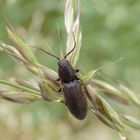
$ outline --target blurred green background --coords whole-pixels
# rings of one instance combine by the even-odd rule
[[[111,63],[122,57],[124,57],[123,61],[104,67],[102,70],[102,76],[98,75],[96,76],[99,78],[107,77],[106,78],[113,83],[124,83],[131,88],[138,94],[140,90],[139,82],[140,80],[140,63],[139,65],[140,57],[140,1],[136,0],[87,0],[89,1],[82,0],[80,1],[81,16],[80,19],[83,36],[82,41],[82,47],[80,57],[77,66],[81,71],[85,72]],[[89,112],[87,118],[83,121],[78,121],[71,116],[63,105],[43,102],[38,102],[26,105],[22,105],[6,102],[8,101],[0,101],[0,136],[2,140],[24,140],[22,139],[33,140],[95,140],[93,139],[115,140],[119,139],[118,135],[114,131],[107,127],[99,121],[96,118],[93,114]],[[66,34],[64,24],[64,12],[65,0],[4,0],[0,0],[0,39],[10,44],[5,28],[6,25],[12,24],[28,44],[39,46],[47,49],[58,55],[60,49],[65,47],[66,41]],[[4,53],[0,52],[0,78],[6,79],[16,77],[27,80],[33,79],[36,80],[37,78],[23,67],[21,64],[15,62],[8,56]],[[47,65],[56,70],[57,68],[57,61],[49,56],[38,51],[39,52],[35,52],[37,57],[42,64]],[[127,114],[132,113],[139,118],[140,115],[140,111],[133,107],[129,107],[120,105],[107,99],[110,104],[119,112],[124,112]],[[140,135],[138,130],[127,128],[130,135],[134,140],[139,140]]]

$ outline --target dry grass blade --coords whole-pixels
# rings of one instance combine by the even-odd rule
[[[112,125],[112,121],[111,123],[106,117],[101,114],[103,113],[100,113],[100,112],[96,110],[96,111],[91,108],[89,109],[96,115],[99,120],[100,120],[106,125],[113,129],[115,129],[117,128],[113,126],[115,125]]]
[[[19,52],[25,59],[26,60],[30,63],[35,65],[39,64],[38,63],[35,57],[30,48],[21,38],[20,36],[19,38],[19,36],[14,29],[12,30],[9,29],[9,28],[5,28],[7,29],[7,32],[10,38],[14,44],[15,47]]]
[[[92,70],[94,71],[89,71],[89,72],[85,74],[80,76],[80,78],[83,82],[85,85],[89,84],[89,83],[93,78],[97,71],[98,70]]]
[[[68,0],[66,1],[65,10],[65,25],[67,33],[70,34],[71,30],[72,30],[73,18],[73,9],[72,0]]]
[[[50,86],[49,88],[49,85],[45,82],[44,84],[43,80],[40,84],[39,82],[39,85],[41,93],[42,98],[46,101],[60,103],[66,104],[65,103],[63,96],[53,96],[55,95],[51,94],[52,90]]]
[[[53,91],[58,92],[59,88],[60,90],[61,85],[58,85],[53,82],[49,80],[41,80],[48,85]]]
[[[37,75],[40,75],[41,73],[41,72],[37,66],[36,65],[32,65],[28,62],[29,61],[25,59],[20,53],[17,49],[12,46],[6,44],[2,42],[0,42],[1,47],[2,47],[7,54],[15,60],[15,59],[20,61],[23,62],[24,65],[28,70]]]
[[[6,100],[17,103],[24,104],[33,102],[42,99],[35,96],[28,95],[27,93],[21,92],[8,93],[4,93],[0,92],[0,97]]]
[[[39,64],[38,67],[42,73],[43,73],[46,78],[52,81],[57,84],[60,84],[57,82],[58,76],[57,72],[47,67],[45,67]]]
[[[137,119],[131,116],[123,115],[121,115],[123,122],[129,126],[136,129],[140,129],[140,120]]]
[[[77,61],[78,60],[81,46],[81,42],[82,34],[80,30],[80,24],[79,19],[80,15],[80,11],[78,11],[77,16],[75,21],[73,20],[74,16],[73,11],[73,4],[72,0],[68,0],[66,1],[65,12],[65,25],[67,33],[67,39],[66,50],[66,54],[67,54],[73,49],[74,45],[75,47],[74,51],[70,54],[69,55],[67,58],[73,66],[75,66]]]
[[[41,93],[43,99],[47,101],[51,101],[53,100],[49,97],[49,93],[51,92],[51,90],[47,84],[46,83],[44,84],[43,82],[39,84],[40,89]]]
[[[73,13],[73,5],[72,0],[68,0],[66,1],[65,10],[65,14],[64,12],[65,16],[65,26],[67,34],[67,39],[66,50],[66,54],[70,52],[72,49],[72,48],[74,45],[72,34],[73,19],[74,14]],[[68,58],[69,60],[69,57]]]
[[[87,94],[90,100],[93,105],[95,112],[96,112],[95,115],[98,115],[98,118],[103,122],[108,122],[104,124],[108,124],[111,128],[113,128],[119,132],[123,135],[126,136],[126,131],[125,133],[124,125],[119,116],[113,108],[111,108],[111,107],[102,97],[97,94],[95,89],[94,89],[89,85],[87,85]],[[102,118],[101,116],[102,114]],[[100,118],[99,116],[100,115]]]
[[[106,82],[100,80],[94,79],[95,80],[91,80],[90,84],[93,86],[94,86],[100,91],[104,93],[105,93],[105,95],[114,100],[120,103],[127,105],[129,105],[129,101],[127,97],[126,99],[126,96],[124,96],[123,92],[119,91],[121,90],[117,88]]]
[[[14,80],[17,84],[31,89],[36,91],[40,92],[37,82],[35,86],[31,81],[27,81],[18,79],[14,79]]]
[[[27,62],[24,58],[25,57],[21,57],[23,56],[18,52],[18,50],[12,46],[6,44],[2,42],[0,42],[0,45],[6,53],[10,56],[19,60],[24,63],[28,63]]]
[[[119,96],[122,96],[122,93],[116,88],[110,84],[106,82],[99,80],[95,79],[91,81],[91,85],[92,83],[94,87],[95,86],[99,88],[112,93]]]
[[[73,30],[72,31],[74,35],[76,43],[76,47],[74,51],[71,55],[71,56],[70,60],[73,66],[75,66],[78,60],[80,53],[81,46],[82,40],[82,33],[80,29],[80,19],[79,21],[80,15],[80,11],[78,11],[76,20],[75,21],[73,24]]]
[[[120,85],[120,89],[123,94],[128,98],[128,101],[135,105],[139,107],[140,105],[140,97],[137,95],[131,90],[123,85]]]
[[[6,85],[7,86],[11,86],[9,87],[14,88],[18,90],[19,90],[30,93],[30,94],[35,96],[40,97],[40,92],[34,90],[23,86],[17,84],[10,81],[2,80],[0,78],[0,84]]]

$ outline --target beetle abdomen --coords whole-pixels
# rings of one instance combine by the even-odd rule
[[[63,92],[66,104],[69,110],[76,118],[80,120],[84,119],[87,113],[87,101],[85,96],[82,90],[81,82],[78,80],[74,80],[73,82],[65,83],[63,86]]]

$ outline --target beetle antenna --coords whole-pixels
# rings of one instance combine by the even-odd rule
[[[74,42],[74,46],[70,52],[66,54],[64,58],[66,59],[68,55],[72,53],[74,50],[76,46],[76,42],[74,33],[72,33]]]
[[[53,54],[52,54],[41,48],[40,47],[30,46],[30,47],[38,49],[46,53],[51,56],[55,57],[56,59],[60,60],[60,58],[56,56]]]

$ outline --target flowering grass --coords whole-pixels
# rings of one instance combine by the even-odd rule
[[[14,28],[10,27],[6,27],[7,33],[13,45],[12,46],[2,41],[0,43],[2,50],[7,53],[10,57],[19,62],[27,69],[37,76],[40,80],[36,82],[36,86],[29,82],[22,79],[17,79],[16,77],[14,81],[9,81],[1,79],[0,82],[1,85],[6,85],[6,88],[0,91],[0,95],[2,99],[5,99],[13,102],[25,104],[23,103],[31,103],[37,101],[44,100],[50,102],[55,102],[65,104],[65,100],[64,99],[63,94],[58,94],[57,91],[63,86],[60,81],[57,81],[58,77],[58,73],[52,69],[47,66],[40,64],[32,50],[34,49],[22,39],[15,30]],[[86,97],[89,101],[89,110],[95,114],[99,120],[103,122],[106,125],[115,130],[119,133],[121,139],[128,140],[128,136],[127,131],[125,128],[125,124],[138,129],[140,128],[139,121],[131,116],[126,115],[115,111],[110,105],[99,93],[104,93],[104,95],[118,102],[118,104],[134,105],[139,108],[140,102],[140,97],[128,88],[121,84],[115,87],[111,84],[101,80],[95,78],[96,73],[98,73],[99,69],[94,70],[90,71],[85,74],[80,72],[79,76],[83,84],[84,89]],[[67,36],[67,40],[66,45],[65,54],[69,53],[73,48],[76,42],[76,48],[67,58],[74,68],[77,64],[80,53],[80,49],[82,44],[81,39],[82,41],[82,33],[80,27],[80,10],[79,6],[75,18],[74,14],[73,1],[71,0],[67,0],[65,7],[65,21],[64,19]],[[64,56],[64,52],[60,51],[60,58]]]

